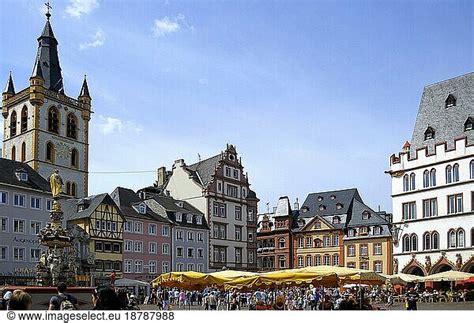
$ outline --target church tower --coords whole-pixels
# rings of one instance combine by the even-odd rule
[[[12,74],[9,75],[5,89],[2,95],[2,113],[4,120],[3,158],[25,162],[46,179],[55,169],[59,169],[64,182],[64,193],[72,196],[83,197],[88,195],[88,187],[89,123],[91,116],[91,99],[86,78],[85,77],[77,99],[68,96],[65,92],[58,54],[58,42],[54,35],[50,21],[49,6],[45,26],[38,40],[38,49],[28,87],[18,92],[15,91]]]

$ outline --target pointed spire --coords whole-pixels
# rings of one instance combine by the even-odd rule
[[[35,77],[39,77],[44,80],[44,79],[40,62],[39,57],[37,57],[33,70],[31,77],[31,78]]]
[[[90,96],[87,82],[86,75],[84,75],[84,79],[80,93],[79,97],[81,97],[85,96],[90,98]]]
[[[58,42],[55,37],[51,26],[50,19],[51,14],[49,12],[50,7],[49,2],[45,4],[48,6],[48,11],[46,15],[47,19],[44,28],[40,37],[38,37],[38,50],[32,77],[33,76],[41,76],[44,80],[44,87],[49,90],[60,93],[64,92],[63,80],[59,61],[57,45],[58,47]]]
[[[3,93],[8,94],[14,95],[15,94],[14,85],[12,77],[12,74],[10,70],[8,81],[7,81],[5,89]]]

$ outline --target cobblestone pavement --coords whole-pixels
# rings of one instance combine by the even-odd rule
[[[418,303],[418,310],[474,310],[474,301],[467,302],[443,303],[445,302],[439,303]],[[396,303],[388,310],[405,310],[403,303]],[[157,306],[153,305],[141,305],[140,308],[144,310],[158,310]],[[194,310],[203,310],[203,308],[199,306],[193,306],[189,309]],[[176,308],[178,307],[173,307],[172,310],[184,310]],[[383,309],[388,309],[383,305],[379,305]],[[248,308],[244,308],[241,310],[248,310]]]

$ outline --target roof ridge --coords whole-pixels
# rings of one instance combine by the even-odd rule
[[[443,83],[449,81],[455,80],[456,79],[465,77],[472,74],[473,76],[474,74],[474,72],[469,72],[467,73],[453,77],[446,79],[433,83],[429,84],[424,86],[424,88],[428,88],[438,84]]]
[[[345,191],[356,190],[357,192],[357,188],[347,188],[345,189],[331,190],[315,192],[311,193],[308,193],[308,197],[310,195],[318,194],[321,194],[333,192],[338,192]]]
[[[190,165],[188,165],[188,167],[192,167],[200,164],[210,160],[214,158],[218,157],[222,154],[219,153],[219,154],[212,156],[203,160],[197,162]]]

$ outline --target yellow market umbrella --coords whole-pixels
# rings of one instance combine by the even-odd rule
[[[303,268],[302,270],[317,273],[332,273],[336,274],[339,279],[341,284],[347,284],[354,283],[359,284],[376,285],[380,285],[384,283],[386,279],[385,277],[373,271],[358,269],[344,267],[332,266],[315,266]]]
[[[384,275],[382,276],[386,277],[387,281],[394,285],[397,284],[401,285],[405,285],[408,283],[413,283],[418,282],[424,277],[422,276],[413,275],[409,274],[399,273],[398,274],[388,275]]]
[[[238,278],[225,284],[226,290],[234,288],[239,289],[254,289],[262,287],[264,288],[269,287],[287,286],[307,284],[316,284],[326,286],[337,286],[337,276],[333,273],[323,273],[303,272],[302,269],[294,269],[290,270],[284,270],[259,274],[260,275]]]
[[[151,282],[154,287],[160,286],[167,287],[192,288],[205,287],[207,283],[206,280],[207,274],[191,271],[184,272],[173,272],[162,274],[156,278]]]
[[[253,277],[258,275],[257,273],[241,271],[229,270],[222,270],[224,271],[220,271],[207,274],[207,280],[211,283],[223,286],[225,283],[239,278],[246,277]]]
[[[424,282],[429,281],[439,282],[440,281],[461,281],[474,277],[474,274],[456,271],[451,270],[451,271],[442,272],[421,278],[420,281]]]

